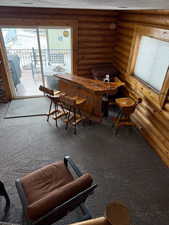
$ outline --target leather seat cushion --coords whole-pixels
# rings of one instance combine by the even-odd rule
[[[44,197],[49,193],[58,188],[74,180],[71,174],[65,165],[63,161],[58,161],[60,162],[50,164],[27,175],[22,178],[21,179],[21,183],[23,187],[28,203],[29,204],[31,204]]]
[[[30,219],[35,220],[39,218],[47,213],[56,207],[73,197],[77,194],[81,192],[92,185],[92,179],[91,175],[86,173],[82,176],[64,185],[57,188],[35,202],[29,205],[27,209],[27,213]]]

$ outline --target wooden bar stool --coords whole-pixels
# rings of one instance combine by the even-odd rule
[[[131,121],[130,117],[131,115],[135,110],[138,104],[140,104],[142,101],[141,97],[136,100],[138,101],[134,101],[132,98],[128,97],[123,97],[125,98],[119,98],[115,99],[115,102],[117,106],[118,106],[120,110],[116,118],[114,119],[113,117],[114,122],[115,132],[116,135],[118,131],[118,128],[121,126],[132,126],[135,124]]]
[[[68,129],[69,124],[73,125],[74,127],[74,134],[76,134],[76,125],[81,122],[81,121],[85,119],[85,118],[86,117],[82,116],[80,108],[86,101],[86,99],[81,97],[75,96],[71,97],[73,96],[62,95],[60,98],[60,101],[64,108],[68,110],[67,117],[65,121],[66,125],[65,129]]]
[[[56,123],[56,126],[58,126],[57,121],[60,117],[64,116],[67,113],[60,103],[60,96],[65,94],[60,91],[56,90],[52,90],[43,86],[40,86],[39,89],[41,91],[49,98],[51,102],[50,101],[49,111],[47,115],[47,121],[49,121],[50,116],[54,114],[53,119],[55,119]],[[54,109],[55,110],[51,111],[52,110],[52,106],[54,103]],[[61,106],[61,110],[59,109],[59,105]]]

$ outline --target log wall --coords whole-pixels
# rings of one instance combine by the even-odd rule
[[[132,49],[134,31],[134,27],[136,24],[147,25],[153,26],[159,28],[169,29],[169,11],[155,10],[157,11],[145,11],[121,12],[118,18],[116,41],[113,61],[114,65],[118,68],[121,73],[121,78],[126,82],[129,93],[134,97],[140,97],[143,99],[143,103],[137,109],[133,116],[133,119],[139,128],[141,132],[145,137],[148,141],[158,153],[164,162],[169,166],[169,97],[162,110],[157,100],[158,99],[158,95],[148,88],[137,79],[132,76],[127,74],[128,67],[130,63],[131,57],[130,53]]]
[[[83,76],[88,76],[93,65],[98,63],[113,62],[116,68],[120,71],[130,93],[134,97],[143,97],[143,102],[136,111],[133,118],[142,133],[149,142],[156,150],[169,167],[169,97],[162,111],[156,100],[158,97],[137,80],[134,77],[126,75],[129,63],[131,59],[130,53],[132,48],[134,31],[135,24],[150,25],[155,27],[159,27],[169,29],[169,10],[143,11],[133,11],[127,12],[123,11],[119,12],[92,10],[77,10],[55,9],[24,8],[0,7],[0,25],[5,24],[5,20],[16,25],[30,25],[28,24],[37,25],[39,20],[43,23],[49,20],[73,20],[77,22],[78,26],[77,67],[77,74]],[[5,70],[1,64],[0,79],[0,99],[9,100],[10,96],[7,90],[8,89],[7,80],[5,74]],[[113,26],[117,21],[118,20],[116,31]]]
[[[78,10],[60,9],[28,8],[6,7],[0,7],[0,25],[10,25],[22,26],[33,25],[46,24],[50,19],[54,22],[58,20],[63,21],[61,20],[69,21],[69,20],[77,22],[78,35],[77,58],[77,74],[81,76],[89,76],[92,66],[99,63],[111,63],[112,59],[115,35],[114,24],[116,20],[117,13],[112,11],[86,10]],[[4,83],[0,84],[0,89],[3,84]],[[4,81],[7,82],[7,80]]]

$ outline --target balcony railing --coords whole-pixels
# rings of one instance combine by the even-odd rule
[[[71,65],[71,58],[72,50],[70,49],[41,49],[42,60],[43,66],[48,66],[52,64],[61,64],[67,67]],[[34,48],[30,49],[7,49],[7,54],[10,55],[17,55],[20,59],[20,66],[23,68],[31,69],[32,66],[36,67],[35,68],[40,66],[40,59],[39,50]]]

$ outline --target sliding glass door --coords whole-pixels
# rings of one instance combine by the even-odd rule
[[[43,85],[52,89],[57,89],[58,81],[52,76],[57,73],[63,74],[72,72],[72,53],[71,32],[71,28],[60,28],[62,27],[50,28],[45,27],[43,28],[1,28],[6,55],[8,60],[8,64],[10,79],[14,97],[30,97],[39,96],[42,94],[39,90],[39,85]]]
[[[42,28],[38,30],[40,42],[41,49],[42,67],[44,77],[44,81],[47,87],[51,89],[57,89],[58,83],[57,79],[53,77],[54,74],[58,74],[72,73],[72,60],[71,33],[71,29],[69,28]]]

